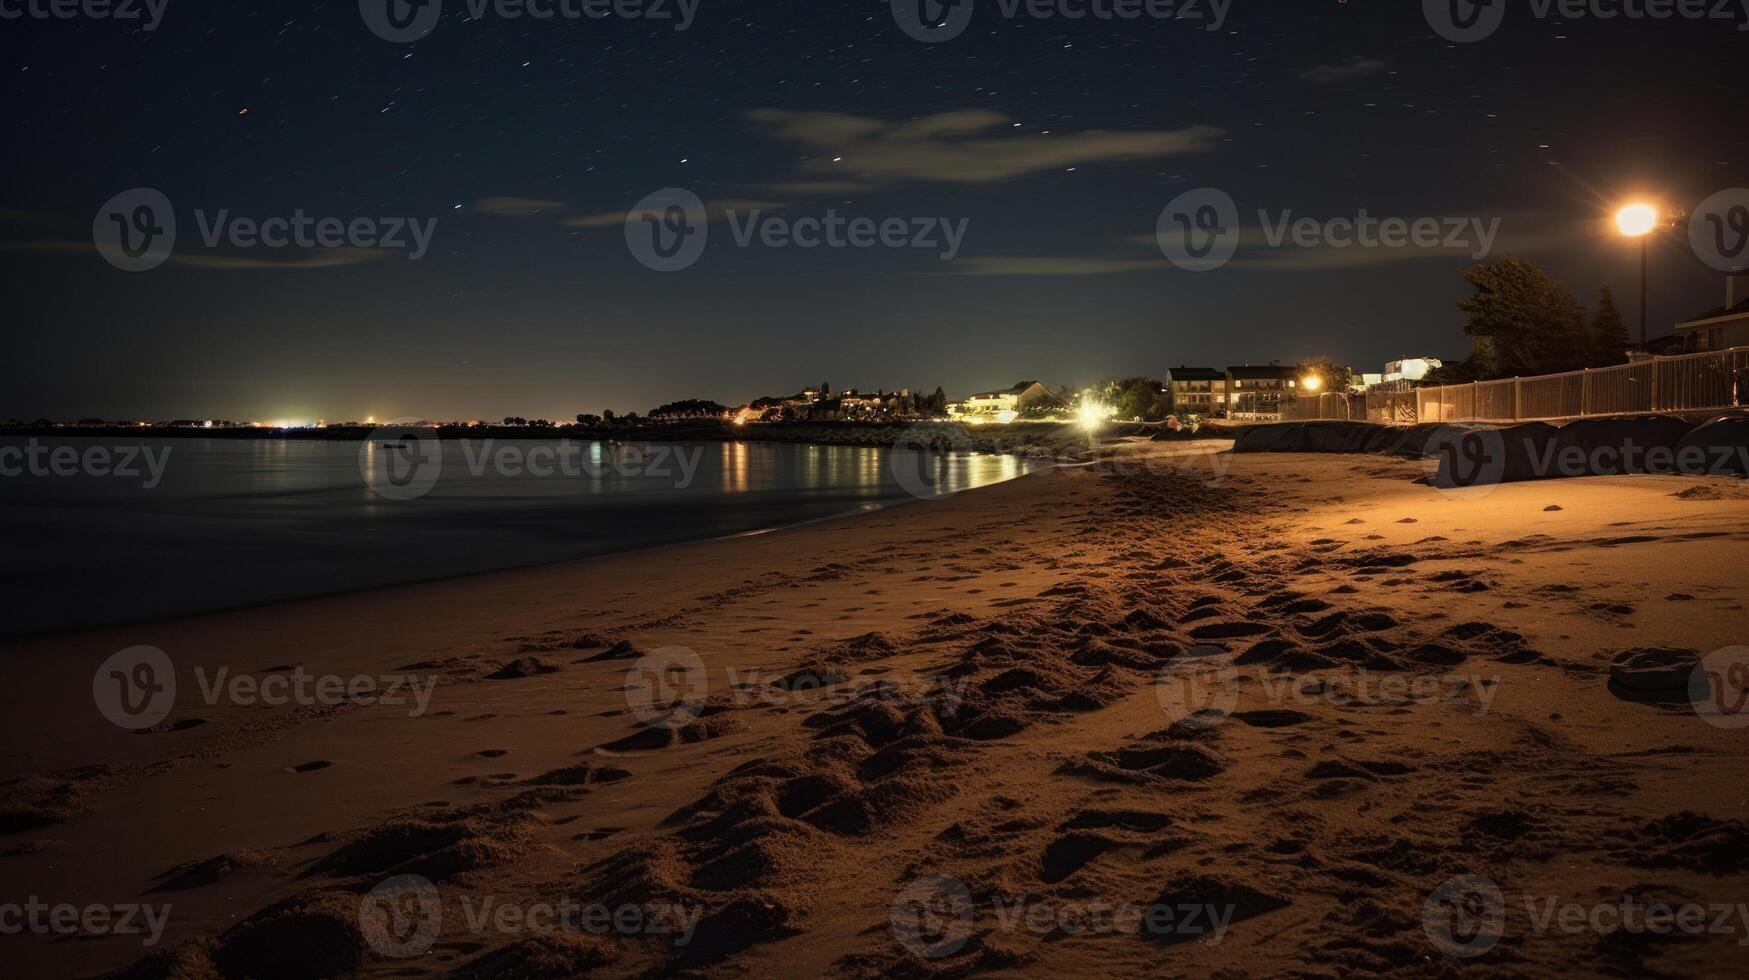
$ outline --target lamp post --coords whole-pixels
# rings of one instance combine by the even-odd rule
[[[1654,206],[1644,203],[1634,203],[1619,209],[1615,217],[1618,230],[1625,236],[1638,239],[1640,246],[1640,350],[1645,351],[1647,342],[1647,241],[1650,234],[1658,226],[1659,212]]]

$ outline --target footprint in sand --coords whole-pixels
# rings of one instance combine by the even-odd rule
[[[323,770],[334,765],[333,762],[325,760],[317,760],[291,767],[287,771],[293,773],[304,773]]]

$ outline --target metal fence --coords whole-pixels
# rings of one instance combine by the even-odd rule
[[[1610,367],[1541,376],[1422,388],[1400,392],[1370,392],[1363,396],[1326,393],[1282,404],[1282,420],[1364,420],[1385,423],[1547,420],[1611,414],[1720,409],[1749,406],[1749,346],[1722,351],[1657,357]]]

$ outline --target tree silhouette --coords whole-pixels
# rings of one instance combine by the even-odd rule
[[[1566,289],[1530,262],[1509,255],[1499,261],[1471,266],[1463,274],[1476,293],[1457,304],[1466,315],[1465,331],[1472,339],[1469,368],[1481,379],[1559,372],[1585,367],[1593,352],[1592,333],[1587,327],[1583,308]]]
[[[1632,343],[1620,312],[1615,304],[1611,287],[1606,284],[1601,287],[1599,299],[1590,324],[1591,356],[1588,366],[1599,367],[1622,363]]]

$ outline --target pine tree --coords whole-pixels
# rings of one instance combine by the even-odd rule
[[[1491,378],[1559,372],[1584,367],[1592,356],[1593,344],[1583,308],[1571,294],[1536,265],[1510,255],[1497,262],[1473,265],[1463,273],[1476,294],[1459,302],[1459,309],[1466,314],[1465,331],[1473,340],[1470,362],[1481,378]]]
[[[1588,366],[1599,367],[1621,363],[1632,344],[1624,321],[1614,301],[1611,288],[1607,284],[1602,286],[1598,303],[1590,324],[1592,354]]]

